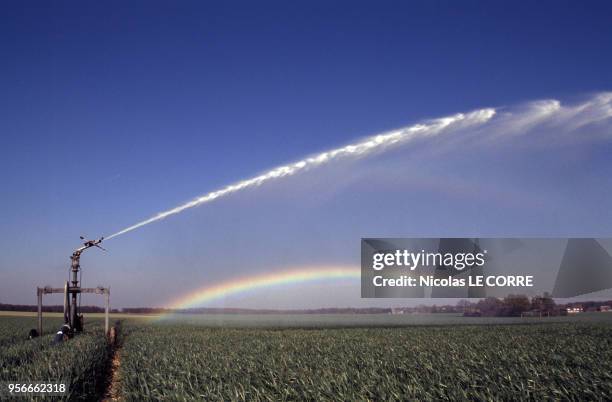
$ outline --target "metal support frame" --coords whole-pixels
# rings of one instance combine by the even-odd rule
[[[95,288],[89,288],[71,287],[67,286],[64,288],[54,288],[48,286],[44,287],[37,287],[38,321],[38,329],[39,335],[43,335],[42,324],[42,307],[43,295],[46,294],[60,293],[65,295],[64,300],[64,317],[71,312],[66,311],[67,307],[66,301],[70,294],[75,295],[79,293],[88,293],[105,295],[105,334],[108,334],[109,328],[110,297],[110,288],[99,287]]]

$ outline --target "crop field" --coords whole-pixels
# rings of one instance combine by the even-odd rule
[[[4,347],[25,340],[30,329],[36,327],[36,321],[31,319],[27,319],[17,316],[9,316],[5,317],[0,317],[0,347],[3,347],[2,352],[6,351]],[[64,320],[56,317],[53,318],[49,318],[43,321],[43,331],[46,333],[55,332]]]
[[[594,320],[585,315],[580,319],[557,322],[536,320],[513,324],[503,323],[475,325],[469,320],[467,325],[437,325],[355,326],[348,316],[345,325],[336,317],[337,327],[323,324],[317,328],[315,316],[306,318],[310,324],[301,328],[294,325],[284,326],[268,317],[253,317],[244,327],[220,325],[218,316],[211,325],[212,317],[150,321],[138,319],[123,319],[119,346],[114,357],[121,362],[113,373],[114,397],[125,400],[159,399],[170,400],[372,400],[409,399],[429,400],[446,399],[508,400],[527,399],[611,400],[612,394],[612,327],[608,315],[600,315],[606,320]],[[71,393],[67,399],[100,399],[109,380],[111,352],[102,334],[101,321],[89,322],[87,332],[60,346],[50,346],[51,334],[35,340],[9,339],[17,328],[25,334],[34,321],[30,318],[0,317],[0,381],[46,380],[68,382]]]
[[[68,384],[69,393],[65,399],[87,399],[94,398],[103,391],[105,384],[105,371],[108,364],[109,350],[103,331],[103,323],[99,320],[90,322],[86,332],[65,343],[55,346],[51,344],[53,335],[64,320],[56,317],[45,319],[43,329],[45,335],[31,340],[27,339],[28,330],[35,326],[35,320],[24,317],[0,317],[0,382],[59,382]]]
[[[134,328],[126,338],[122,353],[120,376],[122,394],[129,399],[144,395],[148,398],[238,400],[337,399],[344,400],[433,399],[545,399],[551,396],[561,399],[604,400],[612,397],[612,327],[606,324],[535,324],[529,325],[390,328],[300,329],[283,330],[203,328],[195,326],[164,326]]]

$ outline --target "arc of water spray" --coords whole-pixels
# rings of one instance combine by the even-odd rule
[[[495,115],[495,108],[486,108],[465,114],[461,113],[437,119],[369,137],[359,142],[335,149],[323,152],[290,164],[275,168],[255,177],[241,181],[203,195],[193,200],[166,211],[160,213],[108,236],[106,240],[113,238],[194,207],[210,202],[216,199],[251,187],[255,187],[272,180],[293,175],[301,171],[328,163],[332,161],[352,156],[361,156],[421,137],[436,135],[451,128],[461,128],[485,123]]]

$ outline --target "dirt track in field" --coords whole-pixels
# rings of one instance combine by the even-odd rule
[[[111,329],[109,332],[109,340],[111,347],[111,355],[110,357],[111,361],[108,369],[106,387],[104,394],[101,399],[103,401],[116,401],[120,400],[119,372],[121,364],[121,355],[120,351],[122,345],[120,333],[121,326],[119,321]]]
[[[101,400],[105,402],[110,401],[116,401],[120,400],[119,395],[119,385],[118,376],[119,370],[121,363],[121,359],[120,355],[119,350],[116,350],[113,355],[111,363],[110,374],[110,378],[107,389],[103,398]]]

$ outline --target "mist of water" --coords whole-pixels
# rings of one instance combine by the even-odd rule
[[[505,138],[528,134],[532,135],[540,129],[544,132],[555,132],[559,142],[564,136],[572,138],[584,135],[585,130],[578,130],[588,126],[587,133],[610,136],[609,123],[612,116],[612,92],[597,94],[580,103],[569,105],[562,105],[560,101],[552,99],[529,102],[510,108],[499,109],[487,108],[440,118],[375,135],[345,146],[319,153],[290,164],[274,168],[257,176],[240,181],[203,195],[183,204],[162,212],[110,235],[107,239],[113,238],[187,210],[246,189],[259,186],[267,182],[294,175],[299,172],[333,163],[348,158],[362,157],[373,153],[386,151],[408,143],[416,139],[443,135],[444,138],[462,140],[452,135],[469,129],[477,135],[479,141],[488,143]]]
[[[253,187],[259,186],[269,181],[276,180],[313,168],[332,163],[350,157],[361,157],[374,152],[393,148],[417,138],[438,135],[443,133],[449,134],[453,131],[485,123],[495,115],[495,109],[487,108],[464,114],[462,113],[432,120],[372,136],[351,144],[317,154],[287,165],[277,167],[257,176],[237,182],[198,197],[188,202],[157,214],[149,218],[121,230],[107,237],[106,240],[119,236],[152,223],[231,194]]]

